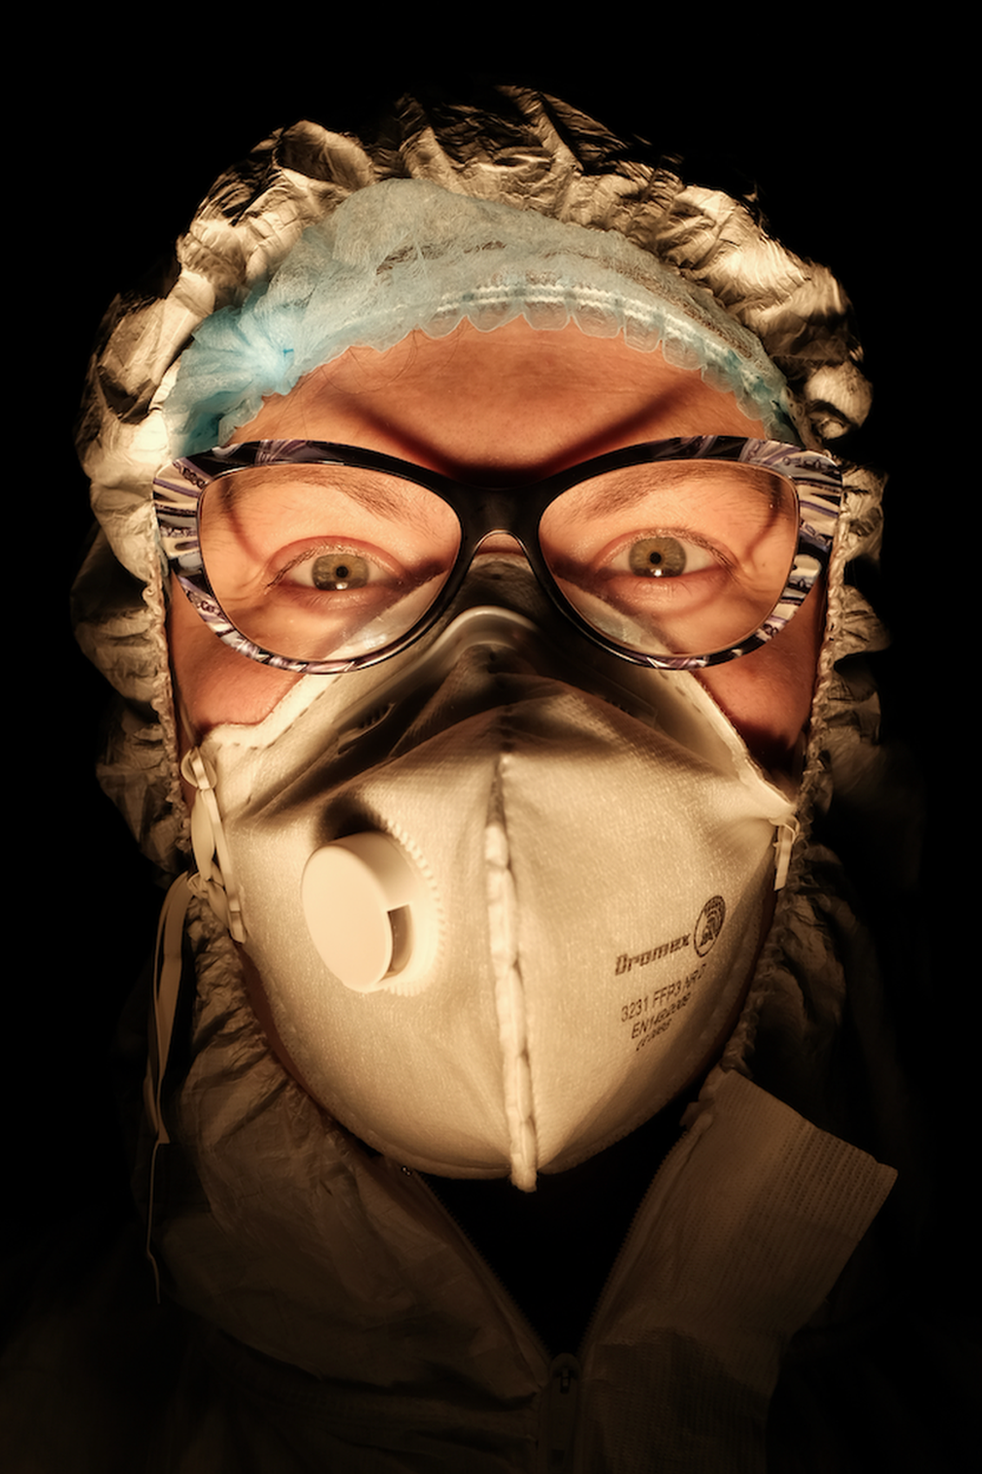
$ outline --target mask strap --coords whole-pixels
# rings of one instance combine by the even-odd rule
[[[158,1153],[170,1140],[162,1110],[162,1093],[172,1039],[173,1027],[183,973],[182,945],[185,919],[192,894],[187,877],[182,875],[170,887],[161,910],[154,957],[154,976],[148,1028],[148,1058],[143,1090],[144,1107],[155,1136],[150,1160],[145,1251],[153,1269],[157,1302],[161,1302],[159,1268],[151,1247],[154,1218],[154,1190]]]
[[[238,890],[226,841],[216,791],[217,778],[214,769],[197,748],[191,748],[181,761],[181,774],[188,783],[196,789],[196,797],[191,809],[191,840],[198,871],[186,881],[192,892],[207,902],[221,923],[228,928],[233,940],[242,943],[245,939]]]
[[[774,842],[775,854],[775,875],[773,888],[776,892],[782,890],[786,884],[794,845],[801,832],[796,816],[791,819],[777,826]]]

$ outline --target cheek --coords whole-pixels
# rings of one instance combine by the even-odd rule
[[[792,773],[798,741],[807,723],[811,709],[818,657],[824,632],[825,603],[824,588],[815,587],[785,631],[761,649],[729,663],[696,674],[744,740],[750,752],[763,768]]]
[[[179,586],[173,585],[167,629],[173,676],[186,716],[196,740],[204,736],[213,727],[226,722],[248,724],[258,723],[266,716],[299,678],[296,674],[272,669],[237,653],[221,641],[202,621]],[[181,751],[189,744],[182,725]]]

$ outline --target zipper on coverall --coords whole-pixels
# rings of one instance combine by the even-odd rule
[[[547,1382],[540,1410],[538,1467],[542,1474],[575,1474],[575,1427],[582,1365],[575,1355],[565,1352],[555,1356],[550,1363]],[[433,1187],[420,1173],[402,1164],[399,1170],[404,1179],[412,1180],[453,1227],[484,1272],[495,1284],[499,1293],[510,1305],[544,1355],[549,1357],[545,1342],[508,1289]],[[652,1179],[631,1219],[597,1299],[581,1340],[579,1350],[584,1355],[620,1260],[654,1190],[658,1177],[670,1158],[681,1149],[688,1133],[684,1129],[653,1170]]]
[[[570,1353],[562,1353],[553,1360],[549,1370],[549,1380],[543,1401],[540,1443],[541,1458],[540,1467],[544,1474],[570,1474],[573,1468],[573,1439],[580,1374],[580,1364]]]

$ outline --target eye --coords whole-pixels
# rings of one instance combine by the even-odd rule
[[[707,549],[693,542],[666,533],[646,535],[624,545],[608,562],[607,568],[610,573],[627,573],[646,578],[676,578],[684,574],[698,572],[715,565],[717,561]]]
[[[336,591],[364,587],[369,581],[371,574],[369,563],[363,556],[355,553],[331,553],[319,555],[308,562],[299,565],[293,570],[295,581],[308,584],[321,591],[331,590]]]
[[[391,581],[391,574],[364,554],[350,549],[332,550],[298,556],[276,575],[275,584],[292,584],[314,589],[321,592],[335,593],[364,588],[381,580]]]

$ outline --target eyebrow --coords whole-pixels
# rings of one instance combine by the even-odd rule
[[[209,488],[218,488],[223,510],[233,515],[238,505],[253,492],[260,494],[267,488],[261,484],[265,473],[274,485],[292,481],[317,493],[321,488],[318,476],[311,472],[341,470],[346,484],[338,484],[331,488],[374,515],[426,529],[433,521],[425,514],[435,500],[443,507],[442,501],[426,488],[411,480],[363,468],[346,466],[342,463],[293,463],[285,462],[236,469],[212,482]],[[397,482],[402,490],[398,492],[386,485],[386,481]]]
[[[570,492],[588,491],[592,481],[601,482],[609,480],[612,484],[603,488],[603,512],[618,511],[632,505],[652,488],[651,471],[657,467],[657,483],[660,488],[675,489],[694,479],[692,474],[695,468],[714,470],[735,465],[742,467],[740,482],[765,498],[774,506],[782,499],[778,489],[786,482],[794,488],[789,478],[769,468],[748,462],[737,462],[705,458],[692,458],[669,461],[651,461],[603,473],[598,477],[574,484]],[[727,477],[723,476],[735,485],[737,478]],[[711,476],[697,479],[712,480]]]

